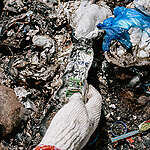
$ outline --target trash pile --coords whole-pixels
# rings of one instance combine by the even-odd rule
[[[141,150],[150,148],[150,135],[149,130],[129,137],[129,139],[123,138],[115,143],[110,140],[123,134],[127,134],[131,131],[137,131],[140,124],[149,120],[150,112],[150,55],[150,0],[138,0],[114,1],[110,0],[88,1],[59,1],[55,0],[51,1],[45,0],[5,0],[0,2],[0,86],[5,88],[8,87],[10,91],[14,91],[16,96],[13,104],[22,108],[16,111],[21,110],[21,120],[16,115],[16,120],[11,127],[12,131],[4,135],[4,128],[7,124],[2,123],[0,117],[0,136],[0,149],[22,150],[27,149],[32,149],[39,144],[55,114],[64,104],[68,103],[69,97],[78,92],[83,95],[86,104],[87,84],[91,84],[101,93],[103,100],[101,120],[97,129],[87,145],[84,149],[87,150],[92,148],[96,150],[103,149],[137,149]],[[120,134],[113,135],[112,130],[112,126],[116,121],[120,121],[119,130]],[[4,103],[5,109],[9,109],[8,103]],[[120,131],[122,128],[126,128],[126,132]],[[11,113],[7,118],[12,118]],[[0,93],[0,99],[4,96]],[[0,114],[4,112],[2,107]]]
[[[143,11],[147,9],[142,8],[142,12],[140,11],[138,10],[140,6],[139,1],[135,1],[134,6],[135,4],[135,8],[116,7],[113,12],[115,18],[111,17],[105,20],[103,24],[99,24],[96,26],[100,29],[102,29],[106,30],[106,34],[104,38],[103,45],[103,50],[106,51],[110,51],[110,53],[105,53],[105,58],[106,56],[107,61],[122,67],[136,66],[149,65],[150,61],[150,56],[149,58],[150,52],[150,41],[149,43],[150,37],[150,17],[148,13],[147,14],[143,13]],[[149,6],[150,5],[145,5],[148,10]],[[131,54],[127,53],[130,52]],[[116,42],[113,41],[116,40]]]

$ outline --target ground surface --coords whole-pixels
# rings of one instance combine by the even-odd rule
[[[57,87],[52,85],[63,72],[67,63],[67,55],[61,63],[57,61],[58,56],[61,52],[59,52],[57,36],[62,38],[63,33],[67,37],[59,46],[62,46],[62,50],[69,48],[72,42],[71,40],[72,31],[66,20],[61,16],[57,17],[48,18],[47,14],[52,12],[54,16],[56,12],[52,8],[47,8],[44,4],[37,1],[24,1],[24,9],[16,12],[10,12],[4,11],[1,16],[0,27],[1,40],[0,49],[0,78],[1,84],[5,85],[14,89],[18,87],[23,87],[28,92],[27,96],[20,97],[20,100],[28,110],[27,115],[27,119],[23,121],[17,130],[12,134],[7,137],[2,139],[1,142],[5,147],[2,149],[17,150],[30,150],[38,144],[45,132],[49,122],[60,107],[59,103],[53,99],[54,92]],[[150,119],[150,100],[149,96],[142,87],[146,84],[150,82],[150,67],[148,66],[122,68],[109,63],[106,61],[101,48],[102,39],[98,40],[95,40],[93,44],[94,54],[94,60],[92,66],[89,71],[88,79],[88,83],[91,84],[101,92],[103,99],[103,103],[101,119],[98,128],[84,150],[110,150],[114,149],[123,150],[148,150],[150,147],[150,134],[149,132],[132,137],[133,143],[123,140],[113,145],[110,140],[112,136],[111,131],[111,126],[115,121],[120,120],[126,123],[128,131],[132,131],[138,129],[138,125],[144,121]],[[56,51],[51,57],[51,53],[48,48],[46,55],[42,55],[43,49],[33,45],[31,35],[29,36],[25,35],[24,32],[29,32],[29,30],[36,30],[42,34],[49,34],[54,35],[52,39],[54,39],[54,48]],[[113,0],[105,0],[112,9],[116,6],[125,6],[131,1]],[[27,10],[35,11],[30,22],[28,17],[20,16]],[[141,102],[138,97],[145,96],[145,101]],[[139,80],[133,81],[134,77],[139,77]],[[57,6],[57,1],[52,3]],[[1,26],[5,27],[1,32]],[[14,23],[13,18],[18,20]],[[16,19],[19,15],[20,19]]]

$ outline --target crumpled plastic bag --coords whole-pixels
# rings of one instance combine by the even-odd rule
[[[103,45],[102,44],[103,51],[109,51],[110,49],[111,44],[112,40],[116,40],[121,43],[124,48],[128,50],[132,48],[132,44],[130,40],[129,31],[128,33],[129,29],[134,28],[138,28],[142,30],[144,32],[148,34],[149,37],[150,35],[150,34],[147,30],[150,26],[150,16],[148,16],[140,12],[133,9],[122,7],[116,7],[113,12],[115,17],[111,17],[104,20],[103,24],[100,23],[96,26],[100,29],[104,29],[106,32],[106,34],[104,38]]]
[[[147,15],[150,15],[150,0],[134,0],[134,3],[133,1],[135,8],[136,8]]]
[[[116,65],[123,67],[138,66],[149,65],[150,63],[150,37],[146,32],[141,30],[142,29],[136,28],[132,28],[129,30],[130,40],[132,44],[132,53],[128,53],[126,49],[118,42],[116,41],[111,45],[110,50],[109,52],[105,52],[105,57],[107,61]],[[148,27],[147,32],[150,32],[150,28],[149,29]]]
[[[103,20],[107,18],[107,17],[112,15],[111,11],[108,6],[104,3],[101,4],[101,7],[95,4],[91,4],[91,3],[87,1],[82,1],[78,9],[76,11],[73,17],[73,22],[75,25],[75,36],[78,38],[89,38],[89,39],[97,36],[98,31],[96,27],[96,23],[97,25],[99,21],[102,22],[103,22]]]

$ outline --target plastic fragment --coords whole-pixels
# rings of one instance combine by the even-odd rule
[[[137,130],[124,134],[123,135],[112,138],[111,139],[112,142],[115,142],[126,138],[130,137],[139,133],[139,130]]]
[[[75,30],[75,36],[78,38],[87,38],[89,39],[97,36],[98,32],[97,27],[96,29],[96,24],[100,21],[102,22],[103,20],[107,18],[107,17],[112,15],[110,10],[108,6],[104,5],[106,4],[104,2],[101,6],[103,7],[99,7],[99,6],[95,4],[91,4],[91,3],[87,1],[82,1],[84,2],[81,2],[80,6],[75,13],[74,21],[76,25]]]
[[[133,9],[122,7],[116,7],[113,12],[115,17],[111,17],[104,20],[103,24],[100,23],[96,26],[100,29],[104,29],[106,32],[106,34],[104,38],[103,45],[102,44],[103,51],[109,51],[110,49],[111,42],[112,40],[116,40],[121,43],[124,48],[128,50],[132,48],[132,44],[130,40],[129,32],[128,32],[130,28],[139,28],[150,36],[150,34],[147,30],[150,26],[150,16],[147,16],[140,12]]]
[[[17,97],[21,100],[22,100],[22,98],[27,96],[27,95],[31,93],[29,92],[28,92],[23,88],[25,87],[18,87],[14,88],[14,91]]]
[[[131,142],[131,144],[135,142],[131,137],[126,139],[130,144]]]
[[[134,2],[133,2],[136,8],[144,13],[148,15],[150,15],[150,0],[134,0]]]
[[[35,105],[31,100],[28,100],[25,102],[24,103],[25,108],[30,109],[36,112],[37,110],[36,106]]]
[[[139,131],[142,132],[146,131],[150,129],[150,120],[146,120],[148,121],[145,121],[139,125]]]
[[[74,46],[73,47],[72,51],[71,51],[67,66],[64,74],[62,77],[62,84],[58,90],[56,91],[55,96],[56,99],[60,99],[60,96],[62,100],[65,99],[65,100],[75,93],[79,92],[84,95],[85,91],[86,90],[87,90],[86,84],[86,80],[88,75],[89,68],[91,67],[93,59],[93,53],[92,44],[91,40],[81,39],[83,40],[79,39],[81,40]]]
[[[53,54],[55,51],[54,44],[54,40],[52,39],[48,36],[34,35],[32,39],[33,44],[36,46],[43,47],[45,50],[46,48],[50,49],[50,53]]]

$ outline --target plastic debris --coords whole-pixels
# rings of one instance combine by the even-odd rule
[[[53,46],[54,42],[49,36],[44,36],[37,35],[33,36],[33,37],[32,41],[34,45],[45,48],[47,47],[51,48]]]
[[[107,17],[112,15],[111,11],[108,6],[104,3],[101,3],[101,7],[95,4],[91,4],[91,2],[87,1],[83,1],[82,3],[81,1],[80,7],[77,9],[73,18],[73,21],[75,25],[75,36],[78,38],[89,38],[89,39],[97,36],[98,35],[98,31],[96,27],[96,24],[100,21],[102,22],[103,20],[107,18]]]
[[[76,92],[80,92],[83,96],[85,94],[85,90],[87,90],[86,84],[86,80],[88,75],[88,72],[91,66],[93,59],[93,53],[92,42],[91,38],[93,37],[93,34],[91,34],[95,29],[95,25],[96,25],[99,18],[102,22],[107,16],[111,15],[111,12],[108,6],[107,7],[105,3],[103,3],[101,7],[95,4],[91,4],[91,2],[85,1],[83,1],[78,8],[72,18],[73,18],[75,34],[75,38],[79,38],[76,44],[73,45],[72,50],[70,54],[68,63],[64,74],[62,77],[62,84],[55,94],[55,98],[60,100],[60,97],[62,100],[66,99]]]
[[[58,99],[65,99],[69,97],[73,94],[77,92],[79,92],[83,94],[83,95],[85,94],[85,90],[87,90],[86,84],[86,80],[88,75],[88,72],[91,66],[93,59],[93,54],[92,43],[90,40],[86,40],[84,39],[79,42],[75,44],[70,55],[68,64],[67,64],[65,72],[63,76],[62,77],[62,84],[55,94],[55,98]],[[81,42],[82,44],[82,45],[80,44]]]
[[[102,47],[103,47],[103,51],[109,51],[110,49],[111,42],[112,40],[116,40],[120,42],[124,48],[128,50],[132,48],[132,44],[130,40],[129,32],[128,32],[130,28],[140,28],[140,29],[148,34],[149,37],[150,35],[150,34],[147,30],[150,26],[150,16],[147,16],[139,12],[134,9],[131,9],[123,7],[116,7],[113,12],[115,17],[116,18],[111,17],[104,20],[103,24],[100,23],[96,26],[100,29],[102,29],[106,30],[106,35],[105,35]]]
[[[33,150],[61,150],[57,148],[57,147],[49,145],[41,145],[43,146],[38,146]]]
[[[133,77],[130,81],[128,85],[128,86],[133,87],[140,82],[140,77],[141,76],[137,75]]]
[[[17,87],[13,89],[15,90],[14,91],[17,97],[21,100],[22,100],[22,98],[27,96],[27,95],[31,93],[29,92],[27,92],[24,87]]]
[[[141,92],[134,94],[136,100],[129,99],[131,105],[124,105],[124,101],[120,101],[118,95],[121,88],[125,88],[128,81],[131,80],[132,75],[128,74],[128,69],[125,69],[128,76],[123,82],[117,79],[113,75],[118,67],[118,73],[123,69],[121,68],[110,64],[104,57],[104,55],[99,54],[100,45],[102,44],[102,36],[105,31],[101,31],[95,26],[88,37],[93,39],[87,41],[82,39],[78,40],[74,35],[77,26],[72,26],[73,22],[70,17],[74,15],[79,6],[82,1],[78,1],[34,0],[21,0],[24,6],[18,6],[17,1],[11,0],[9,7],[9,9],[1,9],[4,6],[0,5],[0,9],[2,11],[0,24],[1,28],[0,37],[0,84],[13,88],[18,87],[23,87],[29,94],[22,98],[21,102],[27,110],[26,114],[28,117],[27,122],[22,124],[19,128],[23,126],[22,130],[17,130],[10,140],[1,139],[1,143],[5,146],[1,149],[33,149],[34,146],[39,144],[46,131],[48,126],[55,114],[65,103],[69,103],[69,97],[74,93],[80,92],[89,89],[86,85],[86,80],[101,90],[104,99],[103,106],[104,113],[101,118],[106,117],[101,123],[102,127],[96,131],[100,136],[97,141],[94,136],[90,141],[92,142],[86,147],[89,149],[113,149],[112,144],[108,142],[107,129],[110,128],[110,121],[122,119],[127,120],[129,128],[137,126],[139,121],[143,118],[148,119],[150,112],[150,105],[149,101],[143,102],[141,107],[137,100]],[[140,58],[145,64],[148,63],[149,47],[147,42],[148,38],[147,33],[143,34],[140,30],[135,28],[130,30],[129,32],[135,53],[130,59],[124,58],[124,54],[128,54],[124,48],[121,49],[119,44],[114,42],[114,47],[111,47],[110,50],[117,50],[117,57],[114,57],[113,53],[111,53],[112,58],[129,60],[130,64],[134,65],[141,64],[132,61],[133,56],[135,61]],[[128,0],[123,1],[119,0],[115,1],[111,0],[104,0],[107,5],[101,5],[102,0],[96,1],[96,5],[101,9],[113,8],[116,6],[126,6]],[[41,36],[45,38],[51,39],[55,42],[52,48],[33,44],[33,37],[37,36]],[[148,140],[149,134],[145,134],[142,138],[141,143],[137,143],[139,139],[135,138],[135,149],[144,149],[149,148]],[[104,59],[107,64],[106,70],[101,70],[101,65],[103,66]],[[149,82],[149,76],[141,77],[141,81],[145,80]],[[72,69],[69,71],[67,64],[72,62]],[[54,94],[59,88],[57,99],[54,98]],[[88,55],[87,52],[89,48],[94,54]],[[125,142],[118,142],[122,145],[120,149],[123,149]],[[138,147],[146,142],[145,148],[140,148]],[[135,118],[132,114],[132,108],[138,110],[134,112]],[[79,62],[79,67],[76,67],[75,62]],[[149,70],[143,66],[141,70]],[[119,65],[125,64],[122,60]],[[147,95],[142,90],[142,95]],[[86,102],[86,93],[85,95],[85,99],[82,100]],[[62,99],[64,95],[67,100]],[[80,69],[81,71],[79,72],[75,69]],[[91,8],[97,8],[95,5]],[[80,20],[76,21],[78,25]],[[37,109],[33,108],[35,104]],[[136,89],[131,88],[134,92]],[[138,57],[134,57],[136,53]],[[85,59],[81,57],[85,55]],[[127,100],[123,96],[122,99]],[[0,124],[0,132],[2,129]],[[7,0],[2,1],[7,3]],[[81,65],[83,65],[83,70],[82,70]],[[100,143],[102,138],[103,143]],[[91,146],[96,140],[95,144]],[[143,42],[141,44],[141,38]],[[65,92],[63,94],[63,88]],[[96,38],[91,37],[97,36]],[[88,15],[90,16],[90,11]],[[143,83],[148,83],[144,81]]]
[[[122,67],[138,66],[149,65],[150,63],[150,22],[149,20],[150,16],[146,15],[139,11],[138,11],[134,8],[131,9],[122,7],[117,7],[114,9],[114,13],[115,17],[113,19],[112,17],[107,19],[102,23],[104,24],[99,24],[98,27],[105,30],[106,27],[106,34],[104,38],[103,45],[103,49],[105,52],[104,54],[107,61]],[[110,24],[113,23],[112,27]],[[127,53],[127,51],[129,52],[131,53]],[[117,15],[115,14],[120,13]]]
[[[135,6],[135,8],[136,8],[147,15],[150,15],[150,0],[134,0],[134,2],[133,2]]]
[[[26,109],[30,109],[36,112],[37,110],[36,106],[35,105],[31,100],[27,100],[27,101],[23,103]]]
[[[112,142],[116,142],[116,141],[124,139],[130,137],[139,133],[144,132],[150,129],[150,120],[146,121],[145,121],[139,125],[139,130],[132,131],[127,133],[120,136],[119,136],[112,138],[111,139]]]

